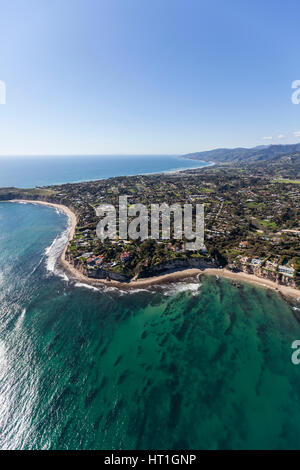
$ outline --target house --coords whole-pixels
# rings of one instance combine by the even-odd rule
[[[256,266],[260,266],[262,263],[262,259],[257,258],[253,258],[251,262],[251,265]]]
[[[130,256],[130,252],[123,252],[122,254],[121,252],[120,258],[121,262],[127,262],[125,261],[129,260]]]
[[[281,264],[278,268],[278,272],[287,276],[292,277],[293,277],[294,273],[294,268],[287,267],[282,265]]]
[[[249,242],[247,241],[241,241],[239,245],[240,248],[248,248],[249,244]]]
[[[104,256],[105,255],[99,255],[96,259],[96,265],[99,266],[103,264]]]
[[[265,266],[268,269],[274,271],[276,270],[277,262],[276,264],[273,260],[273,262],[269,260],[267,260]]]

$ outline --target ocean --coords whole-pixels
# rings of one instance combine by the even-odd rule
[[[43,186],[66,183],[103,179],[118,176],[128,176],[132,175],[171,172],[191,168],[200,168],[208,165],[210,163],[193,160],[183,158],[179,156],[167,155],[102,155],[100,156],[84,156],[26,157],[0,157],[0,187],[10,187],[29,188],[37,186]]]
[[[237,288],[230,280],[205,276],[201,280],[187,279],[182,282],[124,293],[114,288],[93,288],[70,279],[55,263],[67,238],[69,219],[60,211],[45,206],[2,202],[0,209],[0,449],[300,449],[300,368],[291,363],[291,342],[300,338],[299,309],[289,304],[273,291],[242,283]],[[45,176],[36,177],[27,170],[23,181],[40,184]],[[13,185],[18,185],[21,171],[19,167]],[[71,165],[69,178],[76,179]],[[54,178],[47,174],[48,185]]]

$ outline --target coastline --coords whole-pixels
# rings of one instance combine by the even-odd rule
[[[0,184],[0,188],[11,187],[15,187],[21,189],[27,189],[35,187],[47,187],[67,184],[90,183],[96,182],[102,180],[107,180],[112,178],[145,176],[166,175],[180,174],[186,171],[195,171],[208,168],[217,164],[216,162],[202,160],[191,158],[187,158],[183,155],[162,155],[162,157],[174,157],[177,161],[172,165],[168,165],[169,169],[161,170],[148,170],[142,169],[137,172],[134,170],[128,174],[118,173],[114,175],[110,174],[106,176],[102,174],[96,177],[94,175],[95,172],[93,170],[93,176],[89,177],[87,176],[77,179],[78,176],[74,177],[60,179],[52,178],[49,180],[38,180],[22,181],[22,183],[18,181],[4,181]],[[188,160],[192,162],[197,162],[197,166],[181,167],[180,162],[182,165]],[[107,157],[104,155],[94,155],[91,157]],[[152,155],[145,155],[146,158]],[[81,157],[78,154],[77,157]]]
[[[203,269],[195,268],[188,268],[167,273],[152,277],[132,280],[127,283],[112,280],[108,281],[104,279],[93,279],[86,276],[81,273],[65,259],[65,255],[68,244],[74,237],[77,221],[75,213],[66,206],[61,204],[33,200],[19,199],[14,199],[6,202],[27,203],[49,206],[64,212],[68,217],[71,223],[70,229],[67,242],[61,254],[57,260],[63,268],[67,272],[78,281],[93,286],[101,286],[115,287],[123,290],[148,287],[171,282],[176,282],[191,277],[195,277],[201,275],[211,275],[218,276],[233,280],[237,282],[244,282],[252,284],[258,287],[272,289],[286,298],[292,298],[300,301],[300,290],[287,286],[279,284],[267,279],[259,277],[253,274],[249,274],[242,272],[235,273],[224,268],[207,268]]]
[[[65,254],[69,243],[73,238],[75,234],[75,231],[77,223],[77,218],[74,212],[70,210],[67,206],[60,204],[43,201],[34,200],[18,199],[13,199],[8,201],[2,201],[5,202],[23,203],[36,204],[51,207],[59,210],[65,213],[71,223],[70,231],[69,232],[67,241],[63,250],[58,260],[62,265],[64,267],[68,270],[73,267],[65,260]],[[75,272],[75,269],[73,268]]]

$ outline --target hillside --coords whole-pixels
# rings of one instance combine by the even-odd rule
[[[208,151],[191,153],[183,156],[185,158],[207,161],[218,163],[236,163],[241,162],[246,163],[263,162],[261,161],[275,162],[282,159],[285,156],[289,156],[300,153],[300,144],[289,145],[274,145],[262,146],[251,148],[219,149]]]

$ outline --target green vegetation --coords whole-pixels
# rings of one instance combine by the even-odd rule
[[[275,183],[290,184],[300,184],[300,180],[283,179],[276,179],[271,182]]]
[[[0,199],[7,200],[15,198],[36,199],[65,204],[76,212],[78,220],[75,236],[68,248],[66,255],[68,260],[76,267],[80,267],[87,276],[98,277],[122,276],[126,279],[149,276],[168,267],[177,266],[201,265],[225,266],[233,270],[243,270],[296,286],[300,286],[300,238],[299,234],[300,206],[300,154],[294,154],[288,157],[283,155],[269,161],[241,162],[236,166],[234,162],[174,174],[121,177],[105,180],[30,189],[0,188]],[[118,239],[102,243],[96,236],[96,227],[98,220],[94,207],[101,203],[112,204],[117,207],[119,195],[129,195],[128,204],[141,203],[149,208],[152,203],[202,203],[205,208],[205,247],[197,252],[185,251],[185,241],[171,240],[122,241]]]
[[[0,199],[4,200],[5,199],[17,198],[20,199],[30,199],[30,198],[34,199],[47,198],[55,196],[56,192],[53,188],[31,188],[27,189],[9,188],[0,188]]]

